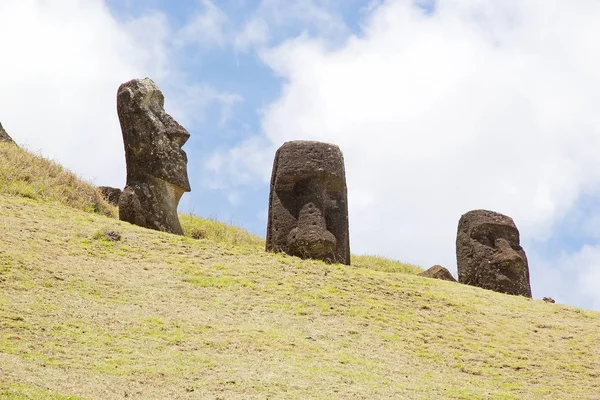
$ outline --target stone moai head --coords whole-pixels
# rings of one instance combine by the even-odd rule
[[[502,214],[486,210],[473,210],[463,215],[459,220],[456,244],[457,263],[459,282],[503,293],[531,297],[531,292],[527,257],[524,250],[520,245],[519,232],[511,218]]]
[[[117,110],[122,130],[127,167],[127,182],[143,180],[148,175],[156,177],[177,187],[182,193],[191,191],[187,173],[187,157],[182,147],[190,137],[189,132],[164,111],[164,95],[150,78],[132,80],[120,85],[117,95]]]
[[[177,205],[184,192],[190,192],[190,186],[187,173],[187,155],[181,148],[189,138],[189,133],[168,114],[164,110],[164,95],[150,78],[132,80],[120,85],[117,95],[117,110],[123,136],[127,169],[127,179],[126,186],[119,199],[119,219],[148,228],[179,234],[183,234],[177,215]]]
[[[303,258],[309,258],[350,265],[347,192],[343,154],[337,145],[313,141],[292,141],[285,143],[277,150],[274,161],[271,182],[266,247],[266,251],[280,251]]]

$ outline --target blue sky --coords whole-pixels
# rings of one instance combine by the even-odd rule
[[[246,137],[260,132],[261,110],[277,99],[281,91],[282,79],[274,74],[260,59],[256,52],[245,49],[236,49],[234,43],[227,43],[227,35],[235,35],[235,27],[242,25],[261,9],[261,2],[236,0],[219,2],[154,0],[150,1],[135,0],[129,1],[109,0],[107,4],[115,18],[124,22],[159,12],[173,29],[191,24],[201,15],[211,14],[211,9],[218,9],[217,13],[222,14],[222,27],[219,32],[223,39],[215,39],[215,43],[189,43],[174,52],[177,62],[178,73],[183,74],[188,84],[208,84],[219,92],[234,94],[240,98],[232,107],[231,114],[223,121],[223,105],[213,102],[187,116],[189,120],[186,125],[192,136],[186,147],[193,155],[190,159],[189,168],[194,190],[183,198],[180,211],[214,218],[242,226],[253,233],[261,236],[265,235],[265,211],[268,205],[268,184],[263,181],[257,182],[251,187],[244,187],[243,193],[215,188],[214,179],[209,172],[204,172],[204,165],[216,149],[232,147]],[[295,18],[289,14],[280,17],[266,16],[272,20],[281,19],[270,26],[268,43],[273,46],[301,34],[318,35],[322,28],[305,17]],[[332,1],[322,10],[333,11],[344,25],[344,33],[360,34],[360,22],[366,8],[361,1]],[[167,96],[167,108],[169,98],[177,96],[176,89],[170,90],[167,76],[162,86]],[[329,36],[333,44],[342,37]],[[264,14],[277,13],[268,9]],[[172,110],[175,117],[179,110]]]
[[[600,170],[597,159],[600,151],[600,51],[594,38],[600,37],[600,4],[596,1],[528,0],[519,2],[494,0],[396,1],[320,0],[285,1],[133,0],[7,0],[0,3],[0,47],[4,56],[0,68],[0,120],[17,143],[54,159],[98,185],[124,186],[124,157],[114,98],[119,84],[135,77],[152,77],[166,95],[166,108],[192,135],[185,147],[192,190],[180,202],[180,211],[233,223],[264,237],[268,199],[268,182],[275,149],[287,140],[308,139],[337,143],[344,152],[347,170],[352,253],[380,255],[426,266],[442,263],[456,275],[454,243],[458,218],[470,209],[485,208],[508,214],[516,221],[529,259],[534,299],[549,295],[562,303],[600,310]]]
[[[226,121],[222,117],[222,105],[213,102],[197,112],[195,119],[191,115],[187,126],[192,134],[186,148],[194,150],[189,162],[189,171],[204,171],[204,165],[215,149],[232,147],[247,136],[259,133],[261,129],[260,120],[262,109],[275,101],[281,92],[282,80],[262,62],[256,52],[245,49],[236,49],[234,43],[228,43],[224,37],[219,43],[192,43],[175,52],[178,72],[186,76],[186,82],[193,84],[209,84],[219,92],[232,93],[239,97]],[[281,2],[272,2],[275,12],[264,5],[270,2],[236,0],[215,2],[198,1],[140,0],[108,0],[107,4],[115,18],[123,22],[159,12],[174,29],[191,24],[200,15],[210,14],[212,8],[217,13],[222,14],[220,36],[236,35],[235,26],[241,26],[262,9],[268,9],[262,14],[276,14]],[[210,175],[198,173],[191,176],[193,186],[199,189],[185,195],[179,210],[238,224],[257,235],[265,236],[265,210],[268,205],[268,185],[263,181],[244,188],[243,193],[215,189]],[[343,27],[333,32],[324,32],[333,47],[350,35],[361,35],[360,25],[369,8],[368,2],[353,0],[316,2],[309,5],[335,16]],[[310,16],[300,16],[286,15],[278,17],[272,15],[265,18],[270,20],[268,45],[275,46],[288,39],[303,35],[319,36],[324,31],[317,21],[310,21]],[[427,12],[433,11],[433,1],[420,1],[413,4]],[[169,90],[167,77],[163,86],[167,96],[177,96],[176,89]]]

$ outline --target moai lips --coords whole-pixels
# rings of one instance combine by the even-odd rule
[[[519,233],[513,221],[510,217],[492,211],[482,210],[474,210],[463,215],[459,221],[456,245],[459,282],[503,293],[531,297],[531,293],[528,264],[525,252],[520,245]]]
[[[293,141],[284,143],[277,151],[274,162],[271,183],[269,211],[266,247],[266,251],[280,251],[303,258],[319,259],[328,262],[350,264],[347,193],[343,155],[338,147],[331,144],[312,141]]]
[[[177,206],[183,193],[191,191],[187,173],[187,155],[181,148],[189,138],[189,133],[168,114],[164,110],[164,95],[150,78],[132,80],[121,85],[118,90],[117,99],[117,109],[123,136],[127,168],[127,179],[126,186],[119,199],[119,219],[147,228],[179,234],[183,233],[177,214]]]

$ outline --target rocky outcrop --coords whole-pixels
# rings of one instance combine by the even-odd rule
[[[427,270],[419,274],[419,276],[427,277],[455,282],[457,282],[450,272],[444,267],[439,265],[434,265]]]
[[[0,124],[0,142],[6,142],[15,144],[15,142],[13,140],[4,129],[1,123]]]
[[[350,264],[347,192],[343,154],[337,145],[312,141],[293,141],[284,143],[276,152],[273,168],[271,182],[266,247],[266,251],[280,251],[303,258],[318,259],[333,263]]]
[[[528,264],[525,252],[520,245],[519,232],[511,218],[502,214],[486,210],[474,210],[463,215],[459,220],[456,244],[458,274],[459,282],[503,293],[531,297],[531,293]]]
[[[142,227],[179,234],[183,234],[177,213],[177,206],[183,193],[191,191],[187,173],[187,155],[181,148],[189,138],[189,132],[164,111],[164,95],[150,78],[132,80],[121,85],[117,94],[117,111],[122,130],[127,168],[127,177],[126,186],[119,199],[119,218]]]
[[[98,189],[102,195],[104,199],[106,199],[109,203],[113,205],[118,206],[119,201],[122,191],[122,189],[105,186],[99,186]]]

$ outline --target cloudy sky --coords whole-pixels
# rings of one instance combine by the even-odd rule
[[[152,77],[166,95],[166,109],[192,133],[186,147],[192,192],[183,197],[179,210],[241,226],[260,236],[265,235],[270,171],[275,149],[287,140],[308,139],[338,143],[345,155],[349,194],[351,249],[354,254],[375,254],[421,265],[443,264],[456,275],[454,248],[457,221],[464,212],[481,207],[506,214],[514,218],[529,258],[534,299],[549,295],[562,303],[600,310],[600,45],[600,3],[596,0],[386,0],[253,0],[1,0],[0,7],[0,121],[17,143],[63,164],[94,184],[122,187],[125,182],[124,151],[114,102],[118,84],[133,78]]]

